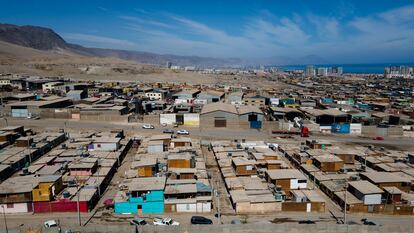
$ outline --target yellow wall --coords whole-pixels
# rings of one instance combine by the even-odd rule
[[[41,183],[32,190],[33,201],[52,201],[54,197],[53,196],[53,189],[55,194],[55,195],[59,194],[63,187],[62,180],[60,179],[55,182],[57,183],[49,182]]]

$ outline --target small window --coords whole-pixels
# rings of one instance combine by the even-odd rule
[[[307,183],[307,180],[298,180],[298,183]]]
[[[14,203],[7,203],[7,208],[14,208]]]

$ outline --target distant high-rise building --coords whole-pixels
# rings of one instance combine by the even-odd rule
[[[317,76],[328,76],[328,68],[324,67],[319,67],[317,70]]]
[[[167,61],[166,63],[166,67],[169,68],[171,68],[172,64],[170,61]]]
[[[343,68],[341,67],[329,67],[328,70],[328,75],[333,76],[341,76],[343,73]]]
[[[389,67],[385,67],[384,72],[384,77],[389,78],[398,78],[396,77],[405,78],[413,78],[414,76],[414,69],[413,67],[405,66],[391,66]]]
[[[305,70],[304,76],[305,75],[307,77],[315,77],[316,75],[316,71],[314,66],[312,65],[308,65]]]

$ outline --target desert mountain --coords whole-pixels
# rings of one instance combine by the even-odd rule
[[[272,57],[251,60],[235,58],[216,58],[193,56],[184,56],[165,54],[158,54],[146,52],[113,49],[89,48],[74,44],[68,43],[59,35],[51,29],[37,26],[21,26],[9,24],[0,24],[0,41],[2,41],[17,45],[45,51],[59,51],[65,53],[72,53],[86,56],[109,57],[113,57],[145,64],[151,64],[164,66],[167,62],[171,62],[176,65],[187,66],[191,65],[201,67],[229,67],[255,65],[275,65],[319,63],[324,60],[319,57],[314,55],[306,56],[302,58],[293,59],[288,57],[280,57],[276,56]]]

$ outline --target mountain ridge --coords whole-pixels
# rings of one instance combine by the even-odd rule
[[[163,66],[170,62],[175,65],[186,66],[195,66],[204,68],[213,67],[238,67],[264,65],[278,65],[322,63],[323,59],[315,55],[309,55],[299,58],[295,58],[276,56],[265,58],[250,59],[234,58],[217,58],[198,56],[187,56],[168,54],[158,54],[149,52],[102,48],[92,48],[66,42],[61,36],[52,29],[45,27],[26,25],[21,26],[10,24],[0,24],[0,40],[10,43],[43,51],[54,50],[64,50],[84,56],[113,57],[145,64],[149,64]]]

